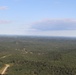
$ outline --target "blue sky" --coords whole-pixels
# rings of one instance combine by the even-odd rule
[[[46,36],[65,36],[76,37],[76,9],[75,11],[76,7],[76,0],[0,0],[0,34],[13,35],[29,35]]]

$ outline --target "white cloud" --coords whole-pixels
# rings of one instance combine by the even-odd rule
[[[6,6],[0,6],[0,10],[7,10],[9,8]]]
[[[76,20],[74,19],[47,19],[49,20],[45,20],[33,23],[29,25],[29,24],[24,25],[26,24],[18,25],[13,24],[11,25],[9,24],[9,27],[4,27],[5,25],[4,26],[3,24],[3,29],[0,29],[0,34],[4,34],[15,35],[29,35],[44,36],[61,36],[72,37],[76,37]],[[0,22],[0,23],[4,24],[3,23],[7,24],[6,23],[11,23],[8,21],[4,22]]]
[[[44,20],[37,22],[31,24],[30,27],[31,28],[28,28],[27,32],[26,30],[26,35],[31,35],[44,36],[63,36],[72,37],[76,37],[76,20],[74,19],[47,19],[49,20]]]
[[[32,28],[35,29],[36,29],[40,31],[49,31],[62,30],[76,30],[76,20],[74,19],[47,19],[49,20],[45,20],[37,22],[32,24]]]
[[[8,20],[0,20],[0,24],[8,24],[12,22]]]

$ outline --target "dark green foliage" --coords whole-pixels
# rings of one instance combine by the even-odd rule
[[[43,37],[45,38],[41,37],[20,37],[14,36],[16,37],[0,37],[0,70],[4,65],[5,64],[11,64],[11,67],[7,70],[7,74],[10,75],[76,75],[76,39],[68,38],[59,38]]]

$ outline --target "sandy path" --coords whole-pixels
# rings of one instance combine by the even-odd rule
[[[10,65],[8,64],[6,64],[2,72],[1,71],[1,75],[5,74],[6,70],[7,72],[8,67],[10,67]]]
[[[1,59],[11,56],[11,54],[10,54],[8,55],[7,55],[0,57],[0,59]]]

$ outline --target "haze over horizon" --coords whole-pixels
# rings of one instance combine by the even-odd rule
[[[76,0],[0,0],[0,35],[28,35],[45,36],[61,36],[72,37],[76,37],[76,9],[75,11],[76,4]]]

